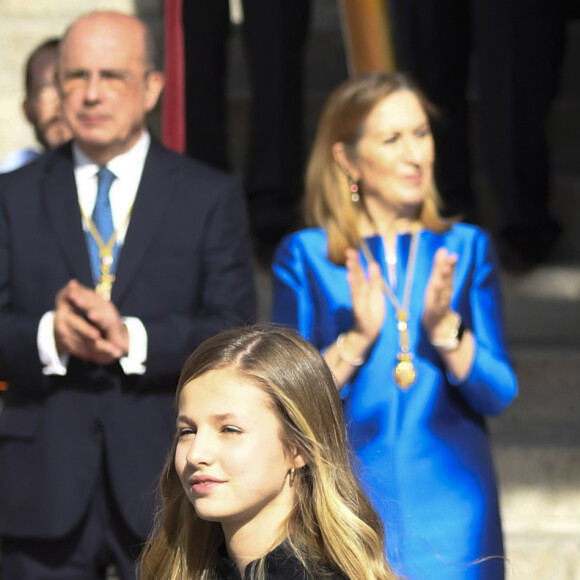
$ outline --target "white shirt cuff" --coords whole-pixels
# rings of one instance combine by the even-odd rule
[[[43,366],[42,371],[44,375],[56,375],[65,376],[67,372],[67,366],[70,356],[66,353],[59,355],[54,336],[54,310],[43,314],[39,324],[37,336],[37,344],[40,360]],[[146,370],[147,343],[148,339],[144,324],[137,318],[126,316],[123,320],[129,334],[129,351],[127,355],[119,360],[121,366],[125,374],[144,374]]]
[[[140,319],[133,317],[123,317],[123,321],[126,326],[129,336],[129,350],[127,356],[120,358],[119,362],[125,374],[132,374],[141,375],[145,373],[146,369],[145,363],[146,363],[148,340],[146,329]]]
[[[42,371],[44,375],[58,375],[63,376],[67,374],[67,366],[70,356],[66,353],[59,355],[56,346],[54,335],[54,311],[49,311],[43,315],[40,321],[37,334],[37,346],[40,360],[43,366]]]

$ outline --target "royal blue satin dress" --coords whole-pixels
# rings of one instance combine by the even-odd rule
[[[392,566],[411,580],[502,579],[504,572],[502,537],[495,477],[484,416],[499,414],[517,394],[517,383],[507,353],[496,258],[488,235],[474,226],[455,224],[447,233],[420,232],[410,306],[409,335],[417,380],[407,391],[397,387],[392,376],[400,346],[393,305],[387,300],[387,314],[378,340],[365,363],[342,392],[345,415],[353,448],[360,461],[360,475],[366,490],[385,523],[388,555]],[[327,258],[327,237],[323,230],[313,229],[296,233],[282,241],[275,255],[273,267],[273,320],[296,329],[322,351],[336,340],[339,333],[349,330],[353,323],[350,294],[345,268],[331,264]],[[475,359],[466,379],[459,382],[450,377],[420,324],[426,290],[436,250],[441,247],[458,255],[451,303],[475,338]],[[397,239],[396,296],[402,304],[411,234],[400,234]],[[366,238],[375,259],[386,273],[385,253],[381,237]]]

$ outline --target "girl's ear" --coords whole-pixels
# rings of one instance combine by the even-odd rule
[[[300,452],[296,449],[292,449],[290,455],[291,457],[290,461],[291,467],[299,469],[307,465],[307,461],[305,455]]]

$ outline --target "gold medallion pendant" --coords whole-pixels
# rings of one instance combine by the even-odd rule
[[[385,295],[391,302],[395,308],[400,351],[397,356],[398,360],[393,372],[395,382],[399,388],[405,390],[412,386],[416,379],[416,371],[412,363],[412,355],[410,351],[409,327],[410,305],[410,300],[418,242],[418,229],[414,229],[412,237],[404,288],[402,305],[398,300],[386,279],[382,277],[382,288]],[[360,241],[362,250],[368,263],[372,263],[374,259],[364,238]]]
[[[81,212],[85,223],[88,230],[95,242],[99,250],[100,270],[100,274],[98,282],[95,288],[96,293],[105,300],[110,300],[113,286],[115,280],[115,276],[112,272],[114,259],[113,254],[115,246],[117,242],[119,231],[127,226],[132,210],[133,204],[131,204],[119,228],[114,231],[107,242],[105,243],[101,235],[92,218],[85,213],[81,207]]]
[[[108,274],[103,273],[100,278],[99,282],[96,287],[95,290],[98,295],[106,300],[111,300],[111,295],[112,287],[116,276],[106,273]]]
[[[101,265],[101,274],[98,285],[96,287],[96,293],[106,300],[111,300],[111,293],[115,277],[115,276],[109,272],[113,263],[112,251],[107,248],[100,251]]]
[[[398,362],[395,367],[394,372],[394,378],[397,385],[402,389],[407,389],[412,386],[416,378],[416,372],[411,361],[411,354],[405,353],[398,353]]]

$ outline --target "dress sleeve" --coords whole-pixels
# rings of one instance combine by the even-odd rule
[[[480,414],[493,415],[499,414],[507,407],[517,394],[517,382],[507,350],[507,339],[503,319],[498,261],[492,244],[487,234],[481,233],[474,248],[474,264],[472,284],[470,292],[470,303],[472,319],[472,330],[475,341],[475,352],[472,367],[466,379],[459,383],[450,379],[451,383],[461,392],[472,408]]]
[[[296,235],[286,238],[282,241],[276,252],[273,263],[273,299],[272,318],[273,322],[282,324],[300,333],[305,339],[312,340],[313,302],[307,279],[304,256],[304,250]]]

